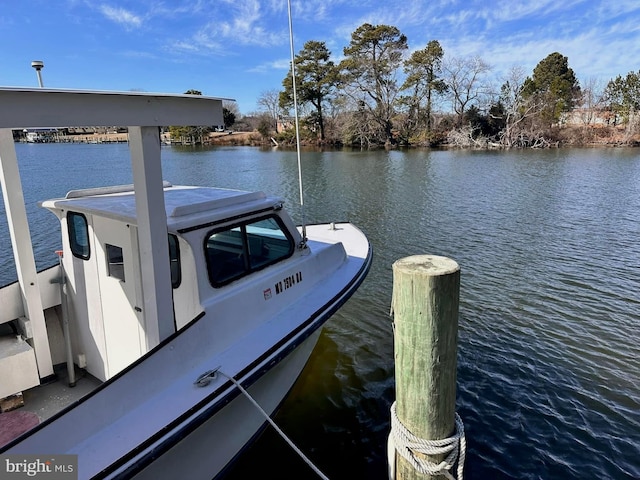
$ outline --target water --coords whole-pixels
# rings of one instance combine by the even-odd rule
[[[458,411],[465,424],[468,445],[465,479],[519,478],[524,479],[640,479],[640,151],[629,149],[575,149],[538,152],[460,152],[454,151],[308,152],[304,153],[305,215],[308,222],[351,220],[367,233],[374,248],[374,263],[368,278],[353,298],[329,322],[308,365],[275,420],[331,479],[386,479],[386,443],[389,425],[389,407],[394,398],[394,365],[390,307],[393,261],[408,255],[427,253],[451,257],[460,264],[462,273],[458,367]],[[36,201],[61,195],[73,188],[132,182],[127,145],[68,145],[17,145],[39,267],[54,263],[59,240],[53,233],[57,220],[37,206]],[[302,213],[298,205],[297,167],[295,153],[239,147],[195,151],[163,148],[163,177],[175,183],[258,189],[281,195],[299,221]],[[270,476],[285,479],[314,478],[313,474],[269,428],[229,474],[230,479]],[[5,224],[0,221],[0,265],[6,265],[11,254]],[[15,270],[1,268],[0,285],[15,278]]]

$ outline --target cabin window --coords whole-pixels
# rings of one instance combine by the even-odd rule
[[[123,252],[121,247],[116,246],[108,244],[105,244],[106,248],[107,259],[108,269],[108,275],[117,279],[125,283],[125,274],[123,258]]]
[[[89,237],[88,230],[88,225],[86,217],[82,214],[73,212],[67,212],[67,224],[70,246],[72,254],[76,257],[85,260],[89,259],[90,255]]]
[[[180,258],[179,245],[177,236],[170,234],[169,237],[169,247],[170,267],[172,288],[178,288],[181,282],[181,269]]]
[[[291,256],[294,250],[294,241],[276,216],[272,216],[258,220],[244,223],[223,229],[214,230],[206,238],[205,245],[207,264],[210,282],[215,287],[219,287],[244,276],[254,271],[259,270]]]

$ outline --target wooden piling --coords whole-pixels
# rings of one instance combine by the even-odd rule
[[[425,440],[439,440],[449,438],[455,432],[455,415],[458,319],[460,282],[460,269],[457,263],[449,258],[429,255],[418,255],[400,259],[393,264],[393,281],[392,312],[394,316],[394,333],[396,400],[396,409],[399,420],[413,435]],[[412,465],[399,455],[395,455],[395,476],[396,480],[439,479],[445,477],[427,475],[416,472]],[[422,456],[437,465],[444,459],[444,455]]]

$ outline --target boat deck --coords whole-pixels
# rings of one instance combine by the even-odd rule
[[[84,397],[102,383],[102,382],[83,370],[76,368],[76,381],[75,386],[71,387],[68,384],[68,375],[65,364],[61,364],[54,367],[54,372],[56,376],[55,380],[28,390],[23,392],[24,404],[21,410],[27,411],[37,414],[41,422],[51,417],[63,409]]]
[[[46,420],[82,398],[88,394],[102,383],[84,370],[76,369],[76,384],[71,388],[68,384],[68,375],[65,364],[54,367],[55,378],[47,383],[22,392],[24,405],[16,409],[0,414],[0,423],[3,429],[2,436],[0,436],[0,447],[16,438],[34,426]]]

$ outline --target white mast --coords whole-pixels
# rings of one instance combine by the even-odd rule
[[[301,158],[300,147],[300,139],[299,118],[297,104],[296,77],[292,21],[291,8],[291,1],[288,0],[289,37],[290,38],[291,69],[294,107],[294,111],[296,135],[296,147],[298,167],[300,198],[302,221],[302,240],[301,247],[305,246],[307,241],[306,230],[306,224],[304,202]]]

